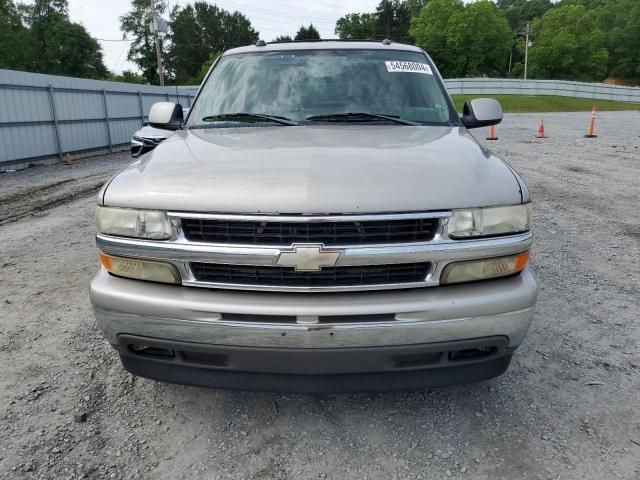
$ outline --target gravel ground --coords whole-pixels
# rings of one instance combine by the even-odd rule
[[[83,161],[73,166],[42,167],[0,176],[0,338],[0,479],[153,478],[402,479],[406,478],[515,479],[640,479],[640,332],[637,309],[640,298],[640,220],[638,215],[640,170],[640,112],[598,113],[596,140],[582,138],[590,114],[545,114],[546,140],[533,138],[540,116],[511,114],[497,130],[500,139],[489,146],[511,162],[527,181],[535,200],[536,240],[532,263],[541,288],[533,327],[506,375],[484,383],[431,390],[371,395],[291,395],[207,390],[159,383],[127,375],[94,324],[87,293],[89,280],[98,266],[93,239],[94,196],[87,196],[128,159],[122,155]]]
[[[78,198],[91,196],[119,169],[131,162],[131,158],[128,152],[118,154],[101,156],[80,160],[70,165],[66,165],[61,163],[49,166],[38,166],[24,170],[5,173],[0,173],[0,225],[12,222],[27,216],[33,216],[59,205],[67,204]]]

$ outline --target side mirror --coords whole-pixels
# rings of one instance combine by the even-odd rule
[[[184,118],[182,106],[171,102],[159,102],[152,105],[148,119],[149,125],[155,128],[167,130],[177,130],[181,127]]]
[[[461,118],[463,124],[469,129],[494,125],[498,124],[502,121],[503,115],[500,103],[494,99],[487,98],[470,99],[464,103],[463,114]]]

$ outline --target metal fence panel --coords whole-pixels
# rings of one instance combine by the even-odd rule
[[[0,128],[0,164],[19,158],[35,158],[56,155],[56,140],[55,131],[52,125],[41,125],[17,126]]]
[[[64,154],[109,149],[129,144],[132,135],[146,120],[152,104],[159,101],[173,101],[189,107],[198,87],[163,87],[81,79],[4,70],[0,70],[0,162],[5,164],[57,156],[61,158]]]
[[[464,79],[448,79],[444,81],[450,94],[508,95],[510,94],[543,96],[548,95],[563,96],[592,99],[598,99],[640,103],[640,87],[627,87],[603,84],[550,80],[491,79],[487,78],[466,78]]]
[[[28,160],[54,157],[94,150],[111,150],[128,144],[132,135],[147,119],[151,106],[157,101],[172,101],[190,107],[198,87],[163,87],[81,79],[4,70],[0,70],[0,166]],[[451,94],[467,94],[490,95],[502,94],[570,96],[584,98],[615,100],[640,103],[640,88],[563,81],[474,78],[445,80],[446,86]]]

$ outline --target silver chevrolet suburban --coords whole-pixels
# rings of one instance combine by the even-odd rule
[[[176,130],[173,135],[114,176],[98,194],[97,243],[102,266],[91,284],[91,298],[98,324],[119,355],[125,368],[133,374],[164,381],[220,388],[286,391],[364,391],[414,388],[483,380],[502,374],[528,331],[538,290],[528,265],[532,236],[532,210],[527,186],[512,168],[478,144],[468,129],[496,124],[503,118],[499,103],[489,98],[468,101],[459,117],[434,64],[422,49],[386,41],[380,42],[317,41],[253,45],[227,51],[210,70],[185,120],[180,106],[165,102],[153,106],[149,120],[152,127]]]

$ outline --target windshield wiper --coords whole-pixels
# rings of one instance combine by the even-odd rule
[[[256,122],[264,122],[266,121],[289,126],[295,126],[299,125],[298,123],[288,119],[285,117],[251,113],[230,113],[226,114],[221,114],[202,117],[202,122],[224,121],[227,120],[233,121]]]
[[[311,116],[306,118],[307,121],[344,121],[346,122],[354,120],[384,120],[406,125],[419,126],[419,123],[404,119],[397,116],[363,112],[352,112],[348,113],[339,113],[323,115]]]

